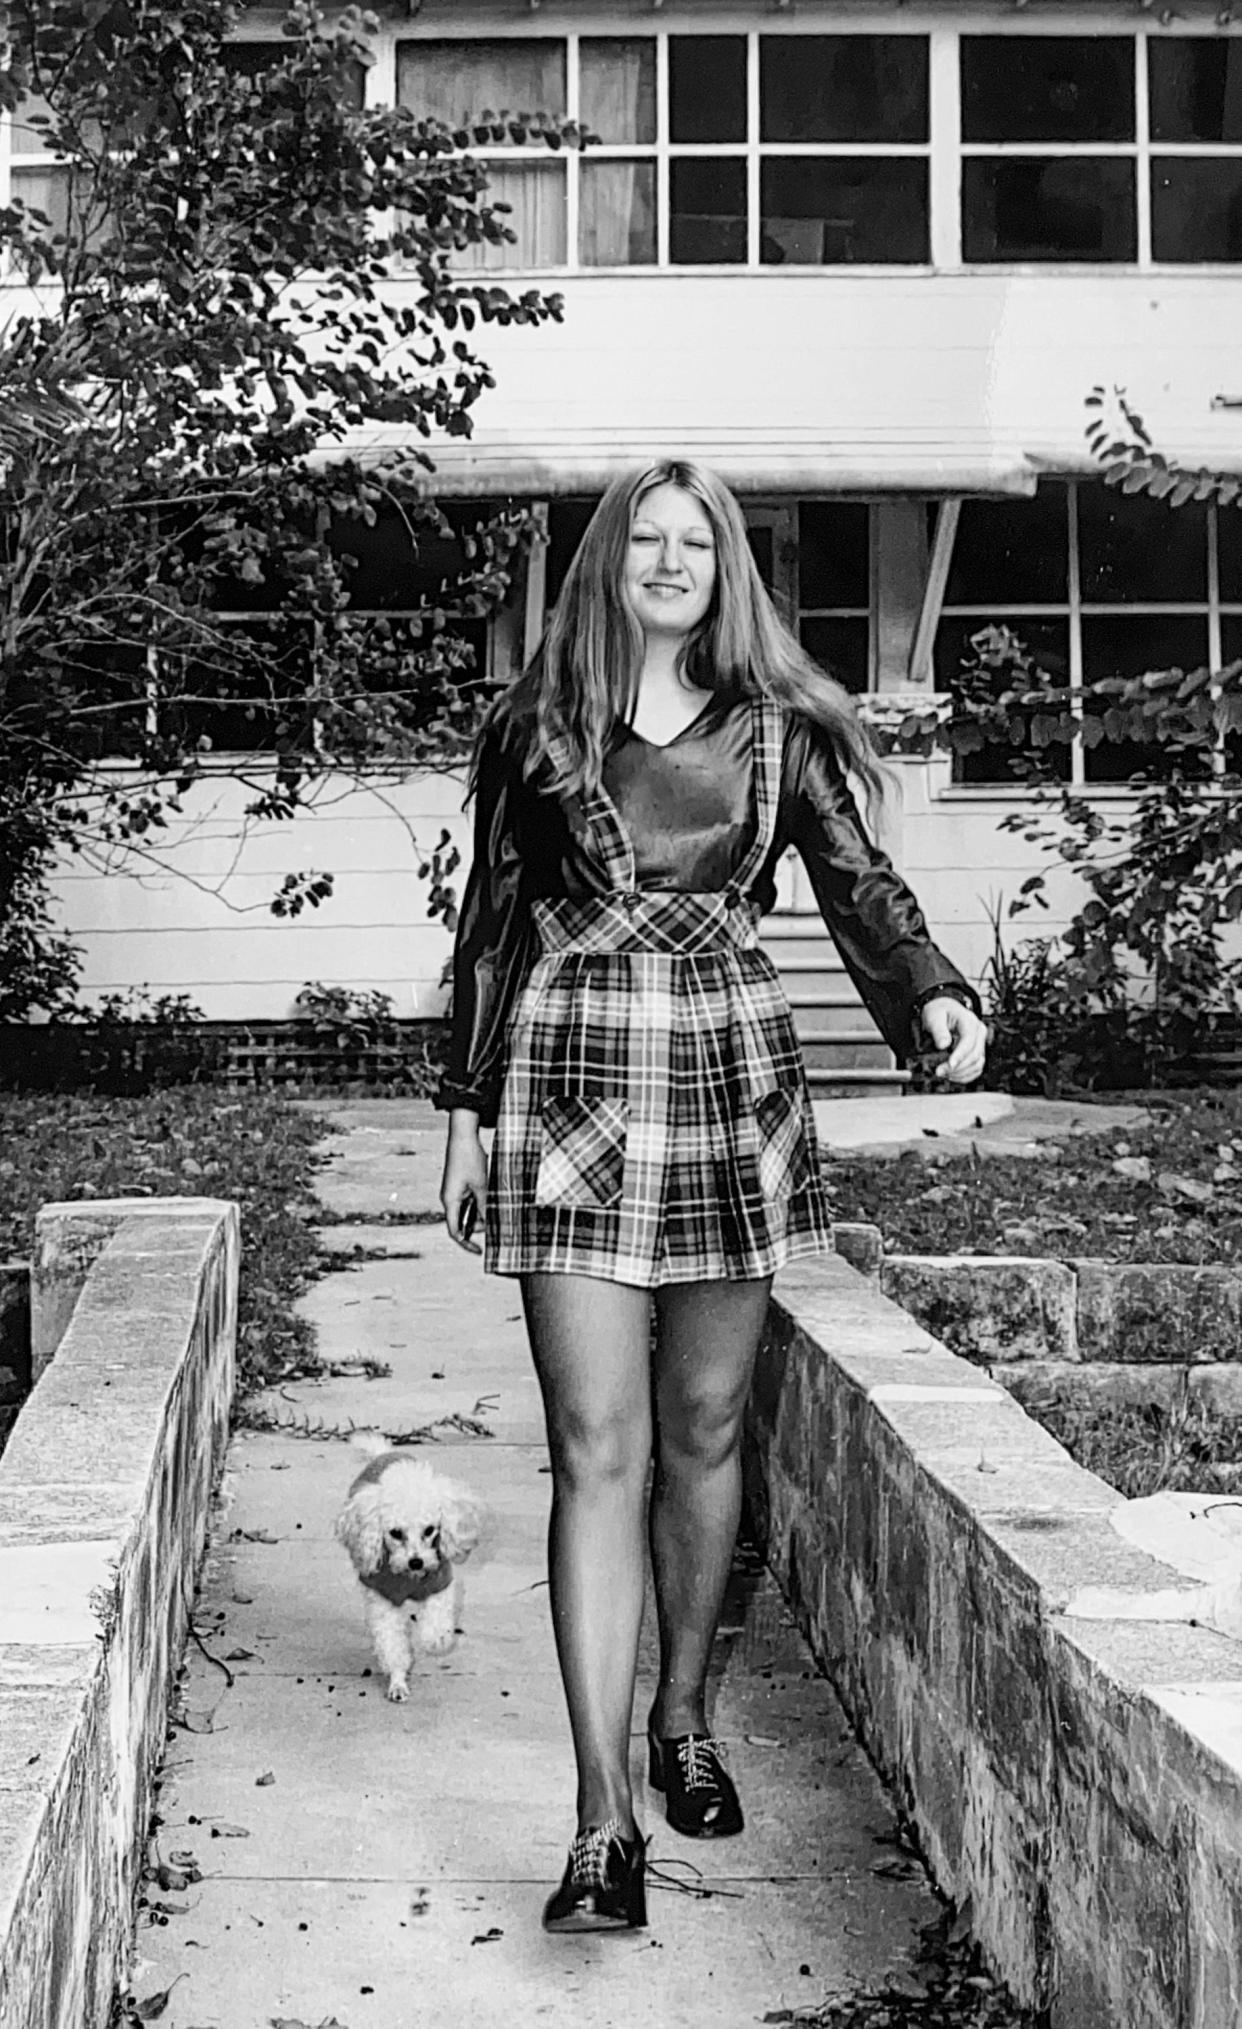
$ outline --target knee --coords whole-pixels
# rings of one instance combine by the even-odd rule
[[[646,1471],[650,1439],[646,1425],[625,1414],[588,1417],[577,1415],[561,1419],[549,1433],[554,1479],[559,1490],[584,1491],[642,1481]]]
[[[659,1452],[662,1469],[704,1473],[721,1469],[735,1457],[740,1446],[745,1397],[709,1395],[662,1409],[659,1428]]]

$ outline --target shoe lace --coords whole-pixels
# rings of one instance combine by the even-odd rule
[[[690,1735],[678,1742],[677,1750],[685,1785],[689,1789],[712,1789],[717,1787],[717,1771],[726,1767],[723,1744],[708,1736]]]
[[[570,1848],[570,1865],[574,1887],[602,1889],[606,1884],[608,1854],[612,1845],[623,1843],[622,1829],[619,1820],[611,1819],[598,1826],[588,1827],[575,1835]]]

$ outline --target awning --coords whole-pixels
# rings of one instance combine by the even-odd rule
[[[496,380],[475,405],[472,436],[423,440],[386,427],[357,432],[342,447],[367,461],[422,448],[436,461],[435,489],[443,494],[536,497],[597,494],[617,473],[680,454],[710,465],[745,495],[1030,495],[1041,476],[1099,473],[1086,436],[1093,387],[1124,388],[1166,456],[1184,465],[1242,471],[1242,412],[1221,405],[1220,396],[1239,392],[1238,339],[1242,332],[1242,275],[1141,274],[1124,270],[853,274],[840,269],[799,274],[693,271],[548,278],[564,297],[563,319],[539,327],[479,325],[469,338]]]
[[[630,427],[622,434],[550,429],[521,436],[488,430],[482,415],[475,438],[428,442],[392,431],[356,435],[346,449],[364,462],[385,462],[409,447],[424,449],[434,458],[435,474],[428,481],[438,495],[547,498],[597,495],[620,473],[676,456],[710,466],[740,495],[842,495],[909,494],[1032,495],[1040,474],[1018,450],[990,443],[896,435],[828,441],[810,431],[795,435],[778,429],[683,428],[679,431]]]

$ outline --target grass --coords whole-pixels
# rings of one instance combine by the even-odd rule
[[[1187,1093],[1127,1095],[1151,1115],[1144,1128],[1052,1141],[1045,1159],[992,1156],[948,1159],[910,1154],[887,1160],[828,1159],[824,1172],[834,1219],[871,1221],[881,1228],[889,1251],[926,1254],[993,1253],[1064,1258],[1091,1256],[1121,1262],[1229,1263],[1242,1261],[1242,1092],[1199,1090]],[[1145,1161],[1151,1169],[1148,1181],[1116,1169],[1114,1164]]]
[[[142,1097],[101,1097],[88,1094],[25,1096],[0,1093],[0,1259],[28,1258],[32,1250],[34,1217],[39,1205],[56,1200],[132,1196],[221,1196],[239,1201],[243,1247],[239,1327],[239,1396],[305,1372],[316,1365],[310,1327],[292,1311],[293,1302],[321,1273],[321,1254],[310,1223],[323,1215],[309,1194],[323,1122],[277,1098],[255,1092],[242,1099],[222,1090],[194,1086],[165,1089]]]

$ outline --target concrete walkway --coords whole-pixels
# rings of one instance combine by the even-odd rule
[[[377,1425],[390,1433],[440,1422],[436,1464],[468,1480],[490,1509],[489,1541],[466,1569],[465,1633],[449,1658],[419,1663],[408,1704],[388,1705],[373,1673],[357,1586],[330,1529],[357,1460],[336,1438],[280,1431],[237,1435],[195,1621],[206,1651],[191,1645],[184,1676],[183,1723],[171,1735],[159,1806],[159,1857],[190,1854],[201,1880],[155,1892],[172,1913],[139,1927],[134,1988],[140,1999],[173,1985],[164,2029],[319,2029],[526,2029],[732,2029],[862,1983],[904,1978],[938,1904],[894,1842],[893,1809],[756,1560],[739,1556],[716,1655],[715,1726],[728,1743],[749,1818],[745,1835],[717,1846],[678,1839],[640,1780],[637,1804],[657,1862],[703,1870],[708,1899],[652,1887],[649,1931],[602,1939],[547,1938],[538,1924],[543,1899],[560,1876],[572,1827],[573,1767],[550,1630],[543,1560],[549,1486],[539,1407],[513,1283],[483,1276],[433,1224],[410,1223],[435,1212],[443,1136],[425,1108],[373,1101],[331,1110],[338,1128],[318,1191],[333,1215],[354,1222],[324,1229],[343,1262],[308,1297],[326,1377],[282,1390],[268,1406],[292,1425]],[[635,1721],[642,1728],[654,1665],[649,1613]],[[330,1368],[365,1359],[388,1364],[384,1379]],[[489,1437],[439,1420],[478,1419]]]

